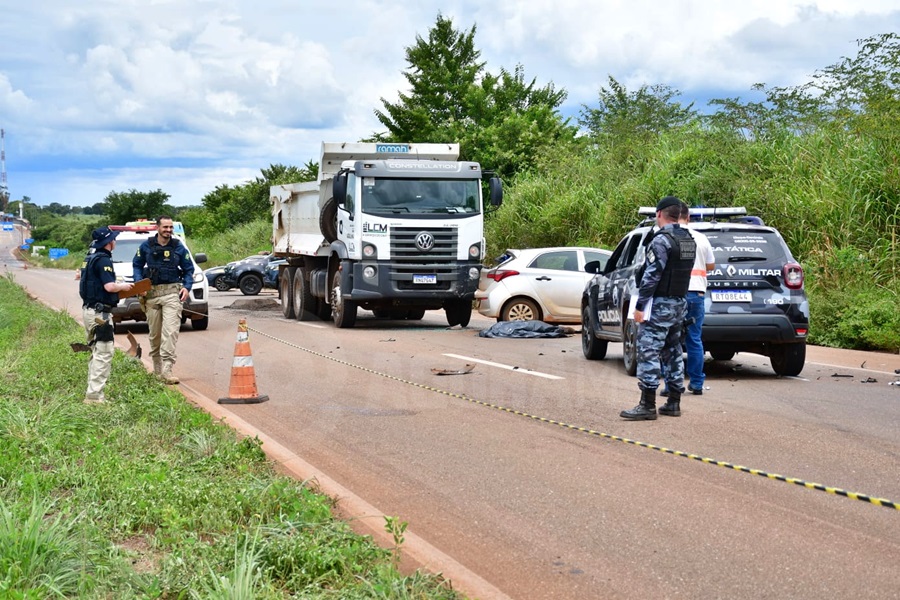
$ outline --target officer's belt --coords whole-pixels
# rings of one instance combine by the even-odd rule
[[[147,298],[153,298],[172,294],[179,293],[183,286],[183,283],[169,283],[163,284],[153,285],[146,295]]]

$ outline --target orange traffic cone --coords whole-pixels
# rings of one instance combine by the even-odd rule
[[[230,381],[229,396],[218,400],[218,404],[243,404],[262,403],[270,398],[266,395],[258,395],[249,341],[248,330],[246,319],[240,318],[239,324]]]

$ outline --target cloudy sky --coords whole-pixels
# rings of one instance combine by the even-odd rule
[[[5,131],[5,163],[11,200],[29,196],[34,203],[91,206],[112,191],[165,191],[174,205],[196,205],[219,184],[243,184],[271,164],[300,165],[318,158],[321,141],[356,141],[383,129],[372,114],[382,97],[392,101],[404,89],[405,49],[428,32],[440,12],[463,31],[477,25],[475,41],[490,73],[522,64],[527,78],[568,90],[564,115],[575,117],[583,105],[595,106],[599,91],[611,75],[632,91],[643,85],[665,84],[682,92],[681,100],[703,110],[709,98],[736,97],[758,100],[751,89],[754,83],[783,86],[805,83],[813,73],[857,53],[856,40],[900,29],[900,0],[548,0],[460,0],[401,2],[379,0],[98,0],[35,0],[5,4],[0,13],[0,125]]]

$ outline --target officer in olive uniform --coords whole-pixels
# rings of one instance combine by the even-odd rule
[[[79,292],[83,302],[83,320],[88,342],[92,351],[88,372],[88,385],[84,402],[90,404],[100,404],[106,402],[104,389],[111,372],[111,364],[114,353],[114,326],[111,319],[110,312],[119,301],[118,292],[132,290],[133,284],[116,281],[111,255],[118,232],[112,231],[107,227],[101,227],[92,232],[93,241],[91,245],[94,251],[86,256],[80,270]]]
[[[641,396],[640,403],[632,409],[620,412],[621,417],[630,420],[653,420],[657,419],[656,392],[659,385],[661,360],[667,364],[666,379],[669,392],[667,402],[658,412],[663,415],[680,416],[680,397],[684,389],[684,370],[681,343],[681,332],[686,311],[686,296],[696,252],[696,244],[687,230],[678,224],[683,203],[673,195],[661,199],[656,208],[656,222],[659,229],[653,234],[646,251],[646,267],[640,280],[634,319],[639,325],[637,336],[637,375]]]
[[[188,299],[193,283],[194,266],[186,247],[173,235],[174,225],[171,217],[161,215],[157,220],[157,233],[141,244],[133,260],[134,282],[149,278],[151,282],[151,288],[145,295],[143,301],[149,329],[150,356],[153,363],[154,373],[170,384],[180,383],[172,371],[176,360],[176,346],[182,318],[182,303]]]

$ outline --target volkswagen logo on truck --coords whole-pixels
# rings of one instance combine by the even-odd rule
[[[417,248],[421,251],[426,252],[430,251],[434,246],[435,240],[432,234],[428,232],[421,232],[416,236],[415,240],[415,244]]]

